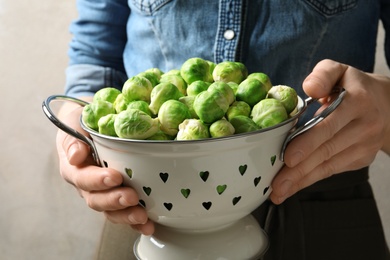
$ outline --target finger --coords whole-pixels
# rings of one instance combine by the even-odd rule
[[[114,223],[128,224],[133,225],[142,225],[147,223],[148,219],[148,218],[147,214],[144,208],[140,206],[132,206],[134,207],[129,207],[124,209],[111,211],[104,211],[104,213],[108,220],[109,220]]]
[[[302,85],[303,89],[307,95],[316,98],[320,98],[327,97],[331,92],[335,85],[337,85],[340,80],[343,76],[345,72],[348,68],[348,66],[331,60],[323,60],[318,63],[314,68],[312,72],[307,76]]]
[[[93,209],[97,211],[108,211],[124,209],[125,208],[138,205],[139,199],[137,193],[132,188],[126,187],[120,187],[114,188],[109,190],[88,192],[82,191],[82,194],[88,206]]]
[[[140,233],[141,233],[147,236],[152,235],[154,233],[155,229],[154,223],[150,220],[148,220],[145,224],[137,225],[131,225],[133,229]]]

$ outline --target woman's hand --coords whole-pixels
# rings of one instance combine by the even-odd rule
[[[60,130],[59,129],[56,140],[59,159],[61,176],[68,182],[75,186],[90,208],[104,213],[109,220],[115,223],[129,224],[134,229],[146,235],[151,235],[154,231],[154,224],[149,220],[146,212],[138,203],[139,198],[136,192],[131,188],[121,186],[123,179],[121,173],[109,168],[103,168],[96,166],[91,154],[88,146],[82,142]],[[80,128],[79,120],[82,110],[80,106],[66,104],[61,110],[59,116],[63,122],[81,133],[88,134]]]
[[[285,167],[277,174],[272,183],[273,191],[269,197],[274,203],[279,204],[300,190],[320,180],[342,172],[359,169],[368,165],[374,160],[377,153],[381,149],[390,155],[390,78],[373,74],[365,73],[352,67],[329,60],[323,60],[317,64],[313,71],[303,82],[303,89],[310,97],[319,98],[324,105],[322,109],[328,105],[329,94],[335,86],[342,86],[347,91],[343,101],[336,110],[320,123],[307,132],[296,138],[289,144],[285,152]]]

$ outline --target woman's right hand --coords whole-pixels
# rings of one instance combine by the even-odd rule
[[[87,205],[94,210],[104,213],[108,220],[115,223],[129,224],[132,228],[141,233],[147,235],[151,235],[154,231],[154,224],[148,217],[144,208],[138,205],[139,197],[133,188],[122,186],[123,178],[121,174],[117,171],[109,168],[102,168],[97,166],[92,157],[89,146],[59,129],[57,135],[56,142],[61,176],[68,182],[76,187],[79,193],[85,200]],[[82,107],[74,104],[65,104],[60,110],[59,117],[64,123],[83,134],[88,135],[80,126],[79,121],[82,110]],[[82,100],[91,101],[89,97]]]

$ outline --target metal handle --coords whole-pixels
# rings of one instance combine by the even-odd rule
[[[345,89],[341,88],[337,88],[334,92],[339,92],[339,94],[337,98],[326,108],[319,114],[289,134],[285,140],[283,144],[280,156],[280,160],[284,162],[284,158],[285,150],[288,144],[296,137],[302,134],[310,129],[322,121],[338,107],[342,101],[346,93]],[[309,98],[304,102],[306,102],[306,106],[310,103],[311,103],[316,99]]]
[[[51,122],[60,129],[88,145],[91,149],[92,155],[97,165],[101,165],[99,157],[95,146],[92,140],[80,133],[74,129],[61,122],[55,115],[50,106],[51,101],[69,101],[78,104],[82,106],[89,104],[89,103],[79,99],[61,95],[52,95],[42,102],[42,108],[44,113]]]

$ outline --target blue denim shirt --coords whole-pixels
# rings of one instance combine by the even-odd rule
[[[374,67],[378,24],[381,18],[386,29],[390,32],[390,0],[219,0],[148,0],[77,0],[79,18],[72,23],[70,29],[74,36],[69,48],[70,64],[67,70],[66,94],[73,96],[91,95],[97,90],[106,86],[114,86],[120,88],[127,78],[152,67],[157,67],[164,71],[177,68],[188,58],[196,56],[218,63],[225,60],[235,60],[243,62],[250,72],[260,71],[269,75],[273,84],[285,84],[296,88],[299,94],[304,97],[301,86],[303,80],[311,71],[318,61],[327,58],[351,65],[364,71],[371,72]],[[386,46],[387,60],[390,61],[390,37],[387,36]]]

